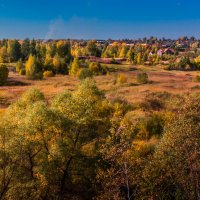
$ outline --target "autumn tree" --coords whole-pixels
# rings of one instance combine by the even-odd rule
[[[127,53],[127,55],[126,55],[129,62],[133,63],[134,62],[135,54],[132,48],[131,47]]]
[[[42,77],[42,72],[40,63],[38,62],[35,56],[30,55],[28,60],[25,65],[26,70],[26,74],[27,78],[32,79],[41,79]]]
[[[138,198],[140,193],[141,188],[140,184],[142,181],[142,174],[145,167],[152,155],[154,149],[157,143],[156,139],[151,138],[148,140],[142,140],[140,136],[140,127],[143,117],[142,115],[131,113],[133,112],[128,112],[128,105],[121,102],[114,105],[115,112],[114,113],[113,118],[111,118],[112,125],[108,135],[104,138],[102,138],[102,146],[100,147],[101,159],[103,160],[98,170],[97,175],[97,179],[101,185],[101,189],[98,194],[100,194],[95,198],[99,200],[108,199],[114,200],[123,199],[128,199],[129,200]]]
[[[99,63],[95,62],[91,62],[89,65],[89,69],[93,75],[97,75],[106,74],[107,70],[106,67],[103,66]]]
[[[86,49],[87,54],[90,56],[99,56],[100,58],[99,51],[99,50],[97,46],[95,41],[94,40],[90,40],[87,44]]]
[[[62,58],[66,58],[68,61],[69,62],[71,58],[71,48],[69,42],[59,41],[56,46],[58,48],[56,49],[58,56],[60,56]]]
[[[120,49],[119,56],[121,58],[126,58],[126,56],[129,50],[128,46],[126,44],[122,44],[121,51]]]
[[[25,70],[25,66],[21,59],[16,63],[16,71],[19,72],[22,70]]]
[[[76,76],[80,68],[80,62],[78,58],[75,58],[71,64],[69,71],[69,75]]]
[[[1,63],[5,63],[8,62],[8,54],[6,46],[4,46],[0,48],[0,61]]]
[[[149,164],[144,172],[145,182],[145,187],[144,194],[147,194],[147,190],[148,192],[149,198],[170,199],[193,199],[197,200],[200,196],[199,179],[199,174],[200,170],[199,165],[200,158],[198,153],[200,149],[199,137],[200,129],[200,117],[199,96],[192,97],[187,97],[184,103],[178,111],[178,112],[171,116],[165,127],[164,131],[164,135],[156,150],[155,154],[152,160]]]
[[[0,190],[0,197],[6,199],[53,199],[82,198],[87,199],[93,197],[95,190],[95,164],[98,158],[97,145],[102,133],[109,129],[108,119],[112,109],[102,93],[98,90],[93,81],[86,79],[75,92],[65,92],[56,96],[49,107],[44,100],[44,95],[36,89],[28,90],[16,103],[12,104],[1,119],[0,117],[0,144],[1,148],[0,155]],[[8,122],[12,119],[12,123]]]

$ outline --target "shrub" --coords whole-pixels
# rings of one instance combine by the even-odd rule
[[[79,70],[77,74],[77,77],[81,80],[92,77],[92,73],[89,69],[85,68],[83,68]]]
[[[163,69],[169,71],[173,69],[174,68],[170,65],[165,66]]]
[[[167,92],[156,92],[154,93],[147,94],[144,100],[144,101],[141,102],[140,107],[145,111],[159,111],[166,108],[166,103],[171,102],[171,98],[176,98],[171,94]]]
[[[191,70],[195,69],[195,67],[193,63],[191,62],[189,57],[185,56],[181,57],[181,58],[177,64],[176,69],[181,70]]]
[[[146,124],[146,128],[149,134],[149,137],[156,136],[161,136],[163,134],[164,120],[163,116],[160,114],[153,114],[148,120]]]
[[[0,65],[0,85],[4,85],[6,82],[8,77],[9,71],[6,65]]]
[[[49,70],[45,71],[44,70],[43,76],[46,77],[53,77],[54,75],[52,71],[47,71]]]
[[[16,72],[19,72],[23,69],[25,69],[25,66],[21,60],[19,60],[16,65]]]
[[[148,83],[149,79],[148,81],[148,77],[147,73],[138,73],[137,76],[137,82],[141,84],[145,84]]]
[[[21,69],[19,72],[20,75],[26,75],[26,70],[25,69]]]
[[[127,83],[127,77],[123,74],[119,74],[117,77],[116,81],[118,84],[122,84]]]
[[[89,69],[92,73],[94,75],[103,75],[107,73],[107,71],[106,67],[103,66],[99,63],[93,62],[89,64]]]
[[[22,95],[23,96],[19,99],[18,103],[19,101],[23,106],[27,106],[32,104],[38,101],[44,101],[45,99],[44,94],[37,89],[36,88],[32,88],[28,90]]]
[[[39,72],[35,75],[35,79],[39,79],[39,80],[43,79],[43,73],[41,72]]]
[[[194,78],[194,82],[200,82],[200,76],[198,75]]]

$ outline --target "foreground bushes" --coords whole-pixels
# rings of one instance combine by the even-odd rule
[[[198,140],[199,132],[200,100],[199,95],[184,99],[174,112],[172,108],[165,112],[164,100],[158,110],[152,103],[144,103],[144,110],[134,108],[121,98],[109,102],[91,79],[86,79],[74,92],[66,91],[54,97],[48,104],[43,94],[36,89],[29,90],[15,103],[10,106],[0,118],[0,198],[14,200],[33,199],[109,199],[113,200],[118,199],[196,199],[198,193],[199,155],[200,145]],[[169,96],[168,94],[154,94],[152,99],[164,99]]]

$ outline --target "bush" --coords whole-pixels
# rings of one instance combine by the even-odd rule
[[[9,71],[6,65],[0,65],[0,85],[4,85],[6,82],[8,77]]]
[[[80,80],[81,80],[92,77],[92,73],[89,69],[85,68],[83,68],[79,70],[77,76]]]
[[[30,88],[32,89],[27,90],[18,101],[19,105],[27,106],[31,105],[36,102],[39,101],[44,101],[45,99],[44,94],[37,89],[35,88]]]
[[[123,74],[119,74],[117,77],[116,83],[117,82],[118,84],[122,84],[127,83],[127,77]]]
[[[194,78],[194,82],[200,82],[200,76],[198,75]]]
[[[170,101],[171,103],[171,99],[175,97],[171,94],[167,92],[154,92],[156,93],[151,93],[146,95],[145,100],[140,103],[140,107],[145,111],[159,111],[166,108],[166,104]]]
[[[93,62],[89,64],[89,69],[92,73],[94,75],[103,75],[107,73],[107,71],[106,67],[103,66],[99,63]]]
[[[169,71],[173,69],[174,68],[170,65],[165,66],[163,69]]]
[[[19,72],[20,75],[26,75],[26,70],[25,69],[21,69]]]
[[[146,124],[146,128],[149,134],[149,138],[150,136],[149,140],[152,136],[161,136],[163,133],[164,123],[164,119],[162,115],[160,114],[153,114],[148,120]]]
[[[46,77],[53,77],[54,75],[55,74],[51,71],[47,71],[49,70],[45,71],[44,70],[43,76]]]
[[[138,73],[137,76],[137,82],[141,84],[145,84],[148,83],[149,79],[148,81],[148,77],[147,73]]]
[[[21,60],[19,60],[16,65],[16,72],[19,72],[19,74],[21,70],[26,68],[25,67],[25,66]]]
[[[178,66],[180,70],[190,70],[191,69],[191,65],[190,58],[185,56],[183,56],[182,58],[181,56],[180,62],[179,60]]]
[[[43,79],[43,73],[41,72],[37,72],[39,73],[35,74],[35,79],[39,79],[39,80]]]

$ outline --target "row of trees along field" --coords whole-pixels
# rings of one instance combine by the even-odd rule
[[[0,199],[9,200],[73,199],[120,200],[144,199],[183,200],[199,200],[200,196],[199,180],[200,176],[200,143],[199,139],[200,129],[200,95],[174,95],[166,93],[154,93],[147,95],[144,101],[138,105],[130,105],[124,99],[118,98],[108,101],[102,92],[96,86],[93,80],[85,79],[74,92],[66,91],[58,95],[48,103],[40,91],[32,89],[23,94],[21,98],[10,106],[0,117]]]
[[[72,62],[74,58],[92,56],[97,57],[108,58],[112,58],[114,63],[116,58],[125,58],[127,62],[134,64],[143,64],[147,61],[151,64],[158,64],[160,60],[169,62],[165,69],[170,70],[200,70],[200,57],[198,51],[192,53],[192,52],[187,53],[182,56],[178,56],[179,52],[177,50],[174,55],[164,54],[160,57],[157,53],[159,47],[155,45],[151,45],[144,46],[140,44],[137,44],[133,46],[129,46],[124,43],[115,42],[111,45],[107,43],[103,44],[99,44],[95,41],[92,40],[87,42],[68,41],[64,40],[56,41],[50,41],[46,42],[38,40],[38,41],[26,39],[22,41],[14,40],[0,40],[0,63],[17,63],[16,70],[22,75],[26,74],[28,78],[36,79],[38,78],[42,78],[44,72],[46,76],[51,76],[55,74],[68,74],[72,66]],[[82,72],[90,73],[86,69]],[[89,64],[85,67],[88,68]]]
[[[44,71],[51,71],[54,73],[66,74],[68,71],[68,66],[72,58],[71,53],[71,49],[69,41],[61,41],[45,43],[41,41],[29,40],[27,39],[23,41],[13,40],[2,40],[0,46],[0,63],[9,63],[18,62],[16,68],[23,76],[26,72],[26,68],[25,64],[27,63],[27,73],[29,78],[31,71],[34,71],[33,76],[40,77]]]

